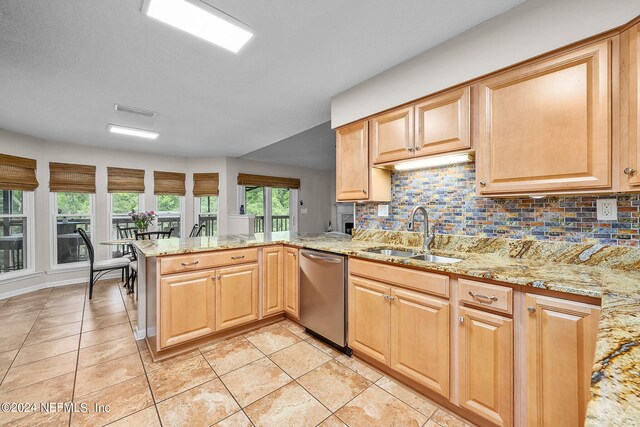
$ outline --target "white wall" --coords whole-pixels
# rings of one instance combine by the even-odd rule
[[[334,128],[477,77],[624,24],[640,14],[640,0],[529,0],[427,51],[371,78],[332,98],[331,114],[332,126]]]
[[[107,166],[145,169],[145,210],[154,210],[155,197],[153,193],[153,170],[187,173],[187,195],[185,199],[185,232],[189,231],[194,221],[194,199],[192,195],[193,180],[192,172],[218,172],[220,176],[219,221],[219,235],[226,234],[226,213],[236,212],[237,203],[237,172],[301,178],[300,198],[310,213],[300,216],[299,232],[322,232],[331,218],[331,205],[333,201],[330,190],[331,172],[237,159],[217,158],[190,158],[119,151],[48,141],[0,129],[0,153],[37,159],[37,178],[40,184],[35,193],[35,274],[27,279],[3,280],[0,276],[0,298],[15,291],[31,287],[88,278],[88,269],[78,269],[71,271],[52,271],[50,264],[51,253],[50,237],[52,233],[49,184],[49,162],[79,163],[96,166],[96,184],[95,207],[96,213],[94,243],[110,239],[109,208],[109,197],[107,191]],[[97,259],[108,259],[110,246],[95,244]]]

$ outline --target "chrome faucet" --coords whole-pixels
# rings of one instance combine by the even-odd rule
[[[427,211],[425,207],[418,205],[413,208],[410,218],[410,221],[408,229],[410,231],[415,231],[415,217],[418,211],[422,211],[424,220],[423,221],[423,250],[428,251],[435,237],[430,233],[429,219]]]

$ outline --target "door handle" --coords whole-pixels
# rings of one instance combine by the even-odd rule
[[[232,256],[231,258],[232,260],[236,260],[245,258],[245,256],[243,255],[241,256]]]
[[[337,264],[342,262],[342,258],[328,257],[320,256],[306,252],[302,252],[302,255],[310,259],[326,262],[331,263],[335,263]]]
[[[478,294],[472,291],[469,291],[468,294],[472,297],[478,299],[483,299],[491,301],[492,302],[489,303],[498,301],[498,297],[491,295],[493,296],[488,296],[480,294]]]
[[[193,265],[194,266],[198,264],[199,262],[197,259],[196,261],[190,262],[187,263],[183,262],[180,264],[184,267],[191,266]]]

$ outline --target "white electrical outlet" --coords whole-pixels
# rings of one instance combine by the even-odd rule
[[[617,199],[613,198],[614,199],[597,199],[597,220],[609,221],[610,220],[618,220],[617,209]]]
[[[388,217],[389,215],[389,205],[387,204],[381,204],[383,205],[378,205],[378,216],[381,217]]]

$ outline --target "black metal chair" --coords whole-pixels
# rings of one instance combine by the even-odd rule
[[[190,233],[189,237],[200,237],[204,228],[206,228],[206,224],[204,224],[198,225],[196,222],[193,227]]]
[[[170,238],[173,231],[173,227],[166,231],[135,232],[135,236],[136,240],[152,240],[153,238],[160,239],[166,238]],[[133,258],[129,264],[129,268],[131,271],[131,275],[129,280],[128,280],[131,285],[129,289],[129,293],[133,292],[134,283],[136,286],[137,284],[138,260],[135,251],[132,251]]]
[[[148,240],[157,239],[170,238],[172,233],[174,229],[172,226],[169,230],[165,231],[136,232],[135,233],[135,240]]]
[[[93,287],[97,280],[109,271],[113,271],[122,270],[128,282],[129,278],[129,268],[131,261],[127,258],[124,257],[111,259],[102,261],[95,261],[95,255],[94,248],[85,230],[79,228],[75,231],[80,235],[86,246],[89,258],[90,264],[89,293],[89,299],[92,299]]]

